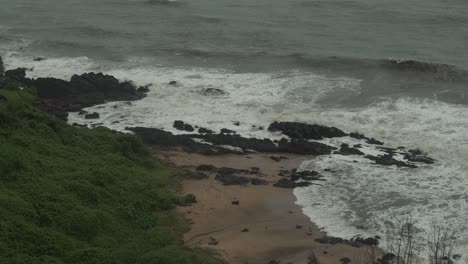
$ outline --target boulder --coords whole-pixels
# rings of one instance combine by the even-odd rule
[[[184,121],[177,120],[173,122],[173,127],[179,130],[191,132],[195,131],[194,130],[193,126],[190,125],[183,122]]]
[[[4,76],[5,74],[5,79],[19,83],[25,85],[29,85],[31,84],[31,80],[27,78],[26,77],[26,73],[27,69],[25,68],[16,68],[18,69],[9,70],[5,71]]]
[[[236,134],[236,132],[232,130],[224,128],[223,127],[220,131],[221,134]]]
[[[90,114],[86,114],[85,117],[85,119],[98,119],[100,117],[99,113],[95,112],[94,112]]]
[[[201,127],[198,129],[198,133],[203,134],[214,134],[214,131]]]
[[[269,125],[268,130],[272,132],[279,131],[286,135],[292,139],[310,139],[319,140],[325,138],[343,137],[348,135],[346,133],[335,127],[329,127],[318,125],[314,125],[296,122],[275,122]]]
[[[272,185],[275,187],[284,188],[291,188],[302,187],[306,187],[311,185],[311,183],[307,182],[295,182],[294,180],[288,179],[280,179],[279,181]]]
[[[338,151],[335,151],[334,154],[347,155],[363,155],[365,154],[356,148],[352,147],[351,147],[347,144],[343,143]]]
[[[200,90],[199,94],[206,96],[218,96],[225,95],[225,92],[223,90],[215,88],[207,88]]]
[[[394,165],[400,167],[417,168],[417,166],[411,163],[408,163],[394,159],[392,155],[388,154],[384,155],[376,156],[369,155],[366,155],[365,158],[366,158],[373,161],[377,164],[381,165],[390,166]]]

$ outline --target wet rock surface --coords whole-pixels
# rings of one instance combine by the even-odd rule
[[[333,127],[328,127],[319,125],[294,122],[274,122],[269,126],[268,130],[272,132],[279,131],[286,135],[292,139],[310,139],[319,140],[325,138],[343,137],[348,135],[340,129]]]
[[[306,187],[312,185],[312,181],[326,181],[323,177],[319,172],[315,171],[311,171],[307,170],[298,172],[299,171],[295,170],[291,171],[282,171],[280,175],[286,177],[273,184],[273,186],[281,188],[287,188]]]
[[[347,144],[343,143],[338,151],[335,151],[334,154],[347,155],[365,155],[363,152],[356,148],[355,147],[351,147]]]
[[[322,244],[332,244],[330,245],[338,244],[342,244],[349,245],[354,247],[371,246],[376,246],[379,244],[379,240],[377,238],[371,237],[365,238],[358,236],[355,237],[350,240],[337,237],[327,236],[326,236],[319,238],[315,239],[316,242],[318,242]]]
[[[179,130],[190,132],[196,131],[192,125],[184,123],[184,122],[180,120],[175,120],[173,124],[173,127]]]
[[[65,112],[78,112],[84,108],[110,101],[131,101],[140,99],[144,97],[148,89],[143,87],[138,88],[130,82],[126,81],[122,82],[112,76],[99,73],[86,73],[79,75],[73,75],[69,81],[53,78],[43,78],[31,79],[26,77],[27,68],[19,68],[6,71],[3,78],[7,81],[12,81],[24,86],[33,87],[37,92],[37,99],[34,105],[45,111],[58,117],[66,120]]]
[[[145,143],[149,144],[167,146],[180,146],[185,150],[191,153],[197,153],[210,155],[229,154],[244,154],[253,152],[274,153],[290,153],[308,155],[317,155],[330,154],[335,148],[319,142],[311,142],[304,140],[292,140],[282,139],[276,144],[269,139],[246,138],[236,134],[204,134],[182,135],[176,135],[159,129],[151,128],[135,127],[126,129],[136,133]],[[238,149],[238,150],[230,148],[222,147],[227,145]],[[198,142],[194,139],[202,140],[208,144]]]

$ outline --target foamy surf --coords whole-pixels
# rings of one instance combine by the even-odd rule
[[[432,221],[442,221],[457,229],[459,247],[457,250],[460,254],[468,252],[468,227],[465,222],[468,216],[468,196],[466,192],[468,185],[468,166],[465,162],[468,156],[467,134],[468,130],[468,109],[460,105],[452,105],[431,100],[405,99],[384,101],[362,110],[346,111],[338,110],[323,112],[317,120],[351,131],[361,131],[367,135],[378,138],[395,147],[402,146],[417,147],[438,160],[435,164],[413,169],[380,166],[373,164],[359,156],[322,156],[302,164],[302,169],[315,169],[327,177],[322,187],[314,186],[294,189],[298,204],[302,206],[304,213],[331,235],[348,238],[361,234],[366,236],[377,235],[384,237],[398,218],[411,215],[420,229],[428,232]],[[333,169],[334,173],[329,172],[324,169]]]

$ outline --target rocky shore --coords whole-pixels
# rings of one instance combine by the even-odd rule
[[[384,142],[355,132],[347,132],[335,127],[294,122],[273,122],[266,129],[280,138],[276,140],[245,137],[230,129],[215,131],[179,120],[174,120],[173,127],[184,133],[177,135],[157,128],[137,127],[125,128],[138,136],[145,143],[153,147],[158,158],[179,166],[186,166],[191,178],[183,183],[183,191],[195,194],[198,204],[191,208],[180,209],[193,223],[194,229],[187,234],[185,240],[187,244],[215,249],[229,263],[292,263],[305,263],[312,254],[316,254],[323,263],[345,263],[362,247],[379,245],[379,237],[356,237],[350,240],[328,237],[309,221],[294,203],[295,199],[289,189],[317,184],[325,180],[319,172],[297,170],[302,161],[321,155],[335,155],[360,156],[373,162],[377,166],[396,166],[410,169],[437,162],[420,151],[403,147],[393,148],[385,146]],[[66,121],[69,112],[76,112],[88,119],[100,119],[99,113],[88,113],[84,108],[112,101],[132,101],[144,98],[150,87],[138,87],[127,81],[120,81],[114,77],[100,73],[87,73],[73,76],[68,81],[52,78],[26,78],[26,68],[5,70],[0,57],[0,82],[14,82],[34,89],[37,96],[35,105],[46,112]],[[325,140],[336,138],[346,138],[359,143],[334,145]],[[270,201],[278,201],[278,197],[282,197],[289,202],[278,202],[278,208]],[[249,233],[248,240],[239,237],[240,233]],[[217,222],[222,216],[230,218],[221,224]],[[365,153],[371,147],[376,154]],[[264,224],[266,215],[270,224]],[[267,243],[257,247],[257,243]]]

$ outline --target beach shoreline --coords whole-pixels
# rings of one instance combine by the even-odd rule
[[[291,189],[279,188],[270,185],[283,177],[278,175],[283,170],[289,170],[297,168],[302,162],[310,157],[295,155],[286,155],[279,161],[272,160],[270,154],[260,153],[245,155],[230,154],[211,156],[196,154],[175,150],[165,150],[154,148],[154,154],[157,158],[174,165],[196,171],[196,167],[200,165],[211,165],[218,168],[227,167],[242,170],[248,170],[254,167],[262,174],[250,177],[268,181],[269,185],[224,185],[219,181],[215,179],[215,173],[205,173],[209,177],[205,179],[186,179],[182,181],[180,190],[181,194],[194,194],[198,202],[188,207],[180,207],[176,209],[185,216],[191,223],[191,229],[184,236],[184,242],[187,246],[203,248],[213,250],[225,263],[310,263],[310,257],[315,256],[320,263],[342,263],[346,258],[353,260],[363,249],[344,244],[322,244],[314,240],[325,235],[302,211],[301,207],[295,204],[296,198]]]

